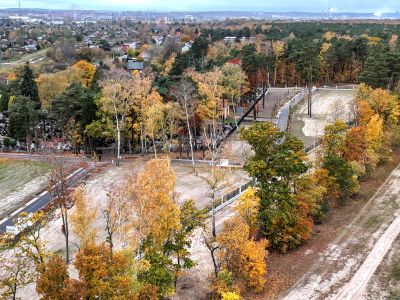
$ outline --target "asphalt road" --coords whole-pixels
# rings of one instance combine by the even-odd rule
[[[24,206],[15,211],[11,214],[2,220],[0,220],[0,232],[6,232],[7,226],[13,226],[15,218],[22,212],[33,213],[38,211],[44,207],[52,201],[52,198],[49,192],[45,191],[38,196],[34,198]],[[82,179],[91,171],[94,169],[93,167],[85,169],[80,169],[76,170],[73,174],[67,181],[67,187],[71,187],[78,183]]]

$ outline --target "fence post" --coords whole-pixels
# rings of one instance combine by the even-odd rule
[[[221,199],[221,204],[225,203],[224,202],[224,196],[222,196]]]

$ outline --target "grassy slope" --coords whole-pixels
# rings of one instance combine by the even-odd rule
[[[0,198],[6,197],[8,194],[13,192],[22,187],[27,183],[33,179],[45,174],[49,171],[50,167],[49,163],[36,161],[13,159],[14,160],[0,158]]]

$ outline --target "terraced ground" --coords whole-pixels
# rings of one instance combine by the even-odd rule
[[[30,197],[38,192],[46,186],[48,180],[47,175],[50,169],[50,164],[46,162],[32,160],[16,159],[0,158],[0,219],[25,203],[30,200]]]

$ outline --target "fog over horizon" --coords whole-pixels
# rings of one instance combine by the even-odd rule
[[[102,0],[91,1],[83,0],[21,0],[21,8],[69,9],[73,6],[77,9],[127,11],[151,10],[164,11],[222,11],[271,12],[313,12],[317,13],[329,11],[332,12],[346,12],[373,13],[378,16],[384,13],[394,13],[400,11],[400,0],[394,0],[379,1],[373,0],[359,0],[347,1],[333,0],[329,1],[325,0],[308,0],[304,1],[282,0],[278,2],[273,0],[254,0],[245,2],[232,0],[231,1],[225,0],[214,1],[210,0],[195,0],[191,1],[179,0],[170,1],[160,0],[116,0],[112,1]],[[18,0],[1,0],[0,9],[9,8],[15,8],[19,5]]]

